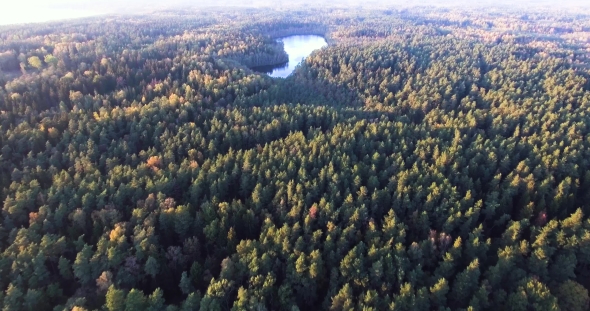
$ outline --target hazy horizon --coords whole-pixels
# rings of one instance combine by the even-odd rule
[[[375,0],[363,1],[362,4],[354,0],[343,0],[331,1],[323,0],[313,1],[309,0],[289,1],[254,0],[247,3],[238,0],[204,1],[195,2],[188,0],[171,0],[164,2],[153,0],[142,1],[138,0],[119,1],[113,0],[94,1],[88,0],[56,0],[49,2],[38,0],[23,0],[3,5],[4,9],[0,13],[0,25],[35,23],[89,17],[108,14],[143,14],[157,12],[158,10],[169,9],[230,6],[237,7],[261,7],[284,8],[294,7],[300,5],[320,7],[348,7],[368,9],[384,7],[393,8],[397,7],[402,8],[421,6],[448,7],[482,6],[489,7],[511,7],[521,9],[554,8],[558,10],[577,8],[590,8],[589,1],[569,0],[560,1],[550,0],[531,1],[527,0],[483,0],[476,3],[466,0],[449,0],[445,1],[425,0],[409,4],[406,2],[397,0],[391,1]],[[588,11],[580,12],[572,9],[572,13],[588,13]]]

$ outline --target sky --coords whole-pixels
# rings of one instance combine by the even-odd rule
[[[48,0],[0,0],[2,3],[0,11],[0,25],[30,23],[77,18],[109,14],[120,14],[139,13],[157,10],[163,6],[178,6],[182,2],[198,2],[202,0],[167,0],[163,1],[159,0]]]
[[[50,1],[36,0],[7,0],[8,3],[3,3],[0,12],[0,25],[27,23],[37,22],[84,17],[108,13],[97,8],[89,9],[79,6],[71,5],[72,1],[56,0],[51,0],[52,6],[47,5]],[[87,2],[86,0],[82,0],[79,2]]]
[[[166,8],[194,6],[220,6],[224,5],[239,6],[264,6],[268,5],[276,7],[277,0],[144,0],[6,0],[2,0],[0,12],[0,25],[30,23],[93,16],[107,14],[154,12],[161,8]],[[280,3],[291,4],[298,2],[304,2],[310,4],[324,6],[360,6],[368,8],[379,4],[391,6],[400,5],[404,6],[413,5],[442,5],[451,4],[456,5],[461,2],[465,4],[485,3],[489,5],[501,3],[508,5],[519,5],[528,4],[534,7],[540,5],[562,8],[569,6],[590,6],[590,0],[462,0],[419,0],[415,1],[397,0],[287,0]]]

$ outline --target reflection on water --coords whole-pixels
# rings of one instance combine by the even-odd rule
[[[277,65],[259,66],[253,67],[253,71],[254,70],[258,72],[265,73],[272,76],[272,74],[276,69],[278,73],[279,70],[287,70],[289,66],[289,62],[288,62],[281,64]]]
[[[298,35],[296,36],[291,36],[280,39],[278,39],[284,43],[284,48],[289,57],[289,62],[287,63],[274,66],[262,66],[253,68],[254,70],[268,74],[272,77],[279,78],[284,78],[290,75],[294,70],[296,66],[302,62],[304,58],[311,54],[315,50],[327,46],[327,42],[323,37],[312,35]]]

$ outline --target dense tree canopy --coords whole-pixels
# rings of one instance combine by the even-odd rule
[[[554,310],[588,310],[590,297],[590,57],[587,40],[572,40],[569,34],[590,35],[588,16],[546,15],[541,12],[484,13],[416,8],[411,10],[302,10],[291,12],[252,9],[169,12],[143,17],[117,17],[0,28],[0,285],[1,310]],[[274,79],[248,68],[283,63],[288,57],[275,38],[295,34],[323,34],[331,45],[313,53],[287,79]]]

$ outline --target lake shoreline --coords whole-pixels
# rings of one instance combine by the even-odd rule
[[[285,50],[289,57],[289,61],[285,63],[251,67],[254,71],[267,74],[271,77],[276,78],[285,78],[292,74],[296,67],[308,56],[314,51],[322,48],[328,46],[326,38],[318,35],[294,35],[277,38],[277,42],[282,42]]]

